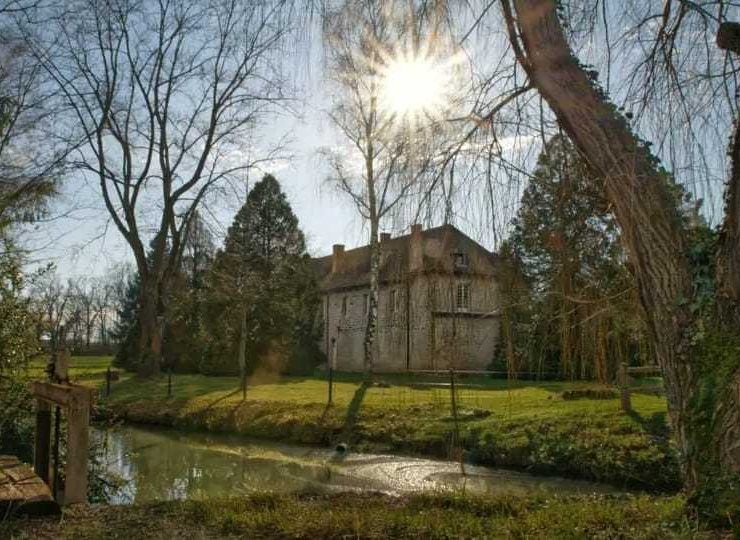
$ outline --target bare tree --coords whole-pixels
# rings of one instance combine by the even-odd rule
[[[79,334],[80,338],[77,346],[84,344],[84,349],[89,349],[93,340],[100,313],[96,306],[100,294],[99,283],[95,280],[82,277],[68,279],[69,296],[72,298],[73,311],[74,315],[73,320],[75,320],[80,328],[76,330],[70,325],[70,329]]]
[[[414,41],[414,29],[405,10],[393,8],[391,3],[382,0],[376,1],[348,0],[334,12],[327,13],[324,34],[330,77],[334,84],[333,108],[329,114],[331,121],[347,144],[336,148],[326,148],[321,151],[331,167],[329,181],[351,200],[369,229],[370,261],[370,288],[368,314],[364,343],[365,370],[372,373],[374,362],[374,345],[378,315],[380,264],[379,232],[381,225],[408,197],[423,190],[420,184],[427,176],[434,157],[432,140],[428,135],[430,126],[411,122],[384,100],[384,76],[399,50],[394,50],[401,43]]]
[[[98,325],[98,342],[105,347],[109,344],[109,322],[114,312],[114,297],[115,289],[114,284],[103,278],[95,279],[94,292],[92,296],[92,305]]]
[[[229,162],[229,155],[236,151],[265,113],[283,100],[279,63],[274,54],[289,29],[284,17],[286,3],[276,0],[241,2],[234,0],[143,2],[81,0],[69,3],[46,34],[54,40],[34,50],[64,97],[64,103],[72,115],[69,130],[79,135],[78,153],[72,163],[80,173],[96,181],[111,219],[132,250],[141,280],[140,313],[140,374],[145,375],[158,372],[161,358],[161,324],[168,285],[182,258],[186,233],[197,209],[216,185],[244,170],[250,164]]]
[[[37,332],[40,337],[47,336],[52,350],[66,338],[65,324],[68,316],[69,299],[68,290],[60,280],[52,267],[34,282],[30,291],[32,301],[39,316],[38,323],[40,327]]]

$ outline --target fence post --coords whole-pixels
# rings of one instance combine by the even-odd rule
[[[167,397],[170,398],[172,397],[172,370],[171,366],[168,366],[168,380],[167,393]]]
[[[452,448],[453,455],[459,458],[462,473],[465,474],[462,449],[460,448],[459,441],[460,440],[456,393],[455,380],[455,373],[453,368],[450,368],[450,375],[451,406],[454,425]]]
[[[626,363],[620,364],[618,380],[620,392],[621,409],[626,412],[632,411],[629,383],[628,367]]]
[[[36,426],[36,434],[34,452],[34,472],[48,485],[49,483],[49,470],[51,439],[51,407],[49,403],[41,399],[37,399]]]
[[[336,363],[336,357],[337,351],[336,338],[332,338],[331,343],[331,348],[328,369],[328,405],[331,405],[333,402],[333,373],[334,367]]]

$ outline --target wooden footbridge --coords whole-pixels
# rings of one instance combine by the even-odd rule
[[[89,435],[88,431],[91,406],[94,398],[95,390],[81,385],[70,383],[67,375],[69,355],[65,349],[54,352],[49,368],[51,381],[33,381],[30,385],[30,391],[37,401],[36,428],[33,471],[14,456],[0,456],[0,519],[12,513],[38,514],[59,512],[59,504],[81,503],[87,501]],[[67,422],[66,457],[64,468],[64,482],[62,487],[58,472],[60,464],[59,454],[60,424],[62,409]],[[52,450],[52,407],[55,411],[54,446]]]
[[[6,516],[19,513],[33,515],[41,515],[55,513],[59,513],[59,506],[53,498],[49,487],[30,467],[22,463],[14,456],[0,455],[0,521]]]

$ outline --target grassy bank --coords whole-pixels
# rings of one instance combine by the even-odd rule
[[[327,406],[327,382],[318,378],[264,377],[250,381],[246,400],[242,400],[237,378],[174,374],[171,397],[167,398],[167,376],[143,381],[123,372],[121,379],[113,384],[111,397],[100,396],[101,414],[130,421],[188,429],[227,432],[283,442],[328,445],[346,441],[354,450],[390,451],[448,458],[455,455],[454,446],[463,447],[467,459],[482,464],[608,482],[618,486],[670,492],[679,487],[678,472],[666,427],[664,398],[636,392],[633,397],[634,414],[620,412],[618,398],[598,399],[604,392],[591,392],[592,385],[577,383],[492,380],[488,378],[466,378],[458,380],[459,423],[457,432],[450,411],[450,394],[445,378],[425,377],[426,385],[419,385],[420,377],[404,375],[384,376],[380,385],[366,386],[358,375],[339,375],[334,386],[332,406]],[[109,357],[74,357],[71,363],[72,379],[102,388]],[[29,376],[42,376],[42,363],[33,366]]]
[[[455,424],[450,414],[450,390],[442,386],[418,386],[418,378],[406,376],[383,377],[384,383],[367,387],[358,376],[340,375],[334,387],[332,406],[327,407],[327,381],[316,378],[265,378],[251,381],[246,400],[242,401],[236,377],[208,377],[196,375],[174,375],[172,397],[167,398],[167,377],[143,381],[126,375],[113,386],[112,397],[102,400],[102,413],[129,421],[188,429],[228,432],[284,442],[327,445],[345,441],[355,450],[389,451],[445,457],[454,455]],[[476,378],[459,380],[458,402],[460,409],[458,438],[468,460],[487,465],[608,482],[619,486],[669,492],[679,487],[675,457],[670,448],[665,421],[665,403],[662,398],[645,394],[634,394],[634,415],[620,413],[618,399],[563,399],[563,393],[589,387],[582,383],[507,381]],[[87,370],[83,382],[102,384],[102,378]],[[444,385],[445,378],[428,381]],[[77,360],[80,369],[85,360]]]
[[[136,506],[81,506],[66,510],[63,518],[12,522],[4,526],[6,536],[21,539],[175,538],[481,538],[713,538],[720,534],[699,531],[695,523],[685,517],[683,500],[679,497],[653,497],[645,496],[621,498],[602,496],[570,498],[474,498],[451,495],[424,495],[396,498],[375,494],[367,495],[340,494],[332,496],[298,495],[259,495],[237,499],[173,502]]]

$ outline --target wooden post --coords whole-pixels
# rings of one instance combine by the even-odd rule
[[[68,416],[67,459],[65,475],[64,504],[84,503],[87,499],[89,434],[88,433],[90,404],[87,398],[81,398],[69,409]]]
[[[330,406],[333,402],[333,369],[330,365],[329,370],[329,384],[328,399],[328,403]]]
[[[39,413],[37,417],[37,442],[35,450],[36,456],[35,466],[40,477],[49,476],[48,457],[48,444],[51,420],[50,413],[51,404],[55,404],[56,413],[53,452],[53,472],[51,477],[52,491],[55,498],[60,496],[60,501],[65,504],[78,503],[87,501],[89,437],[88,432],[90,412],[94,391],[81,385],[34,381],[30,385],[31,392],[38,400]],[[60,423],[60,407],[64,407],[68,423],[67,446],[64,491],[58,486]],[[115,375],[111,372],[110,379]]]
[[[61,410],[59,405],[54,407],[54,438],[52,454],[53,452],[52,460],[53,459],[52,469],[51,488],[52,494],[55,498],[58,496],[59,488],[59,474],[60,454],[61,420]]]
[[[43,400],[37,399],[36,426],[36,434],[34,452],[34,471],[48,486],[49,482],[50,451],[51,443],[51,405]]]
[[[632,410],[629,383],[628,367],[626,363],[621,363],[619,370],[618,383],[619,383],[621,407],[622,411],[628,412]]]
[[[54,366],[53,379],[55,382],[62,383],[69,381],[69,365],[70,361],[68,352],[65,347],[60,347],[56,352],[54,359]]]
[[[172,370],[171,366],[168,366],[168,382],[167,397],[170,398],[172,397]]]
[[[454,423],[453,442],[453,449],[457,446],[459,434],[458,425],[457,404],[456,399],[455,380],[454,369],[450,369],[450,381],[451,403],[451,410]]]
[[[337,351],[336,338],[332,338],[332,350],[331,350],[328,369],[329,373],[329,380],[328,382],[329,386],[328,391],[328,404],[331,405],[333,401],[333,373],[334,367],[336,363],[336,357]]]
[[[450,381],[451,403],[451,407],[454,426],[452,446],[452,451],[453,457],[457,457],[460,461],[461,471],[464,476],[465,473],[462,448],[461,450],[459,443],[460,440],[456,393],[455,380],[455,374],[454,369],[450,369]]]

